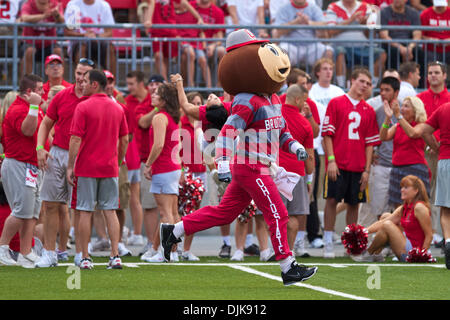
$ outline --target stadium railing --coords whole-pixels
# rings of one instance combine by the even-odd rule
[[[66,24],[39,24],[39,27],[52,27],[57,29],[58,36],[54,37],[39,36],[38,38],[22,36],[22,28],[26,26],[36,27],[36,24],[18,23],[1,24],[11,29],[11,35],[0,36],[0,68],[2,75],[0,82],[0,91],[17,90],[21,72],[21,62],[24,56],[23,44],[25,40],[31,40],[31,45],[35,47],[39,43],[50,40],[63,49],[65,62],[65,78],[69,81],[73,80],[74,63],[71,50],[71,42],[78,41],[86,43],[92,50],[95,45],[99,49],[101,43],[113,42],[116,59],[115,71],[118,90],[126,91],[125,77],[128,72],[137,69],[143,70],[148,75],[156,72],[153,44],[158,41],[176,42],[180,44],[187,42],[202,42],[206,40],[201,38],[155,38],[143,36],[142,31],[146,30],[142,24],[116,24],[112,25],[100,24],[80,24],[75,27],[90,28],[94,27],[114,29],[113,37],[103,38],[68,37],[63,34]],[[293,45],[319,42],[326,43],[333,47],[342,46],[357,48],[363,46],[367,46],[369,51],[368,60],[366,65],[373,75],[375,62],[374,48],[386,45],[388,55],[391,50],[391,44],[395,42],[405,44],[417,42],[416,50],[423,45],[432,44],[434,48],[433,52],[424,51],[423,56],[416,55],[415,61],[421,65],[421,77],[426,80],[426,65],[436,57],[437,46],[444,46],[444,53],[441,59],[444,63],[450,56],[450,40],[417,40],[405,39],[383,40],[378,38],[378,31],[383,30],[430,30],[449,31],[450,27],[396,26],[382,26],[378,25],[364,26],[299,26],[253,25],[249,26],[237,25],[153,25],[152,29],[226,29],[230,31],[239,28],[247,28],[252,30],[265,29],[311,29],[315,31],[326,29],[336,29],[364,31],[367,35],[367,40],[361,41],[352,40],[351,44],[346,40],[324,38],[280,39],[269,39],[275,43],[286,42]],[[185,88],[189,91],[198,91],[205,92],[222,90],[217,85],[217,55],[210,60],[212,79],[212,88],[206,88],[198,65],[195,72],[195,85]],[[169,62],[168,70],[169,74],[181,71],[181,54],[182,46],[179,44],[177,56],[169,50]],[[33,60],[33,72],[44,77],[44,64],[45,58],[43,48],[39,58]],[[102,57],[101,51],[97,49],[97,56],[90,56],[99,66],[106,63],[106,67],[111,67],[108,63],[111,57],[109,53]],[[347,70],[351,70],[354,65],[353,56],[347,63]],[[206,41],[222,42],[225,47],[225,38],[214,38]],[[311,74],[312,66],[302,64],[301,67]],[[449,46],[449,51],[446,58],[445,48]],[[397,58],[399,66],[401,57],[398,53]]]

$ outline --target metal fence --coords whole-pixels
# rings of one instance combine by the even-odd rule
[[[129,71],[138,69],[143,71],[148,75],[160,72],[163,62],[155,59],[155,46],[160,42],[166,42],[177,45],[169,46],[168,55],[167,74],[181,72],[184,66],[192,61],[190,56],[185,54],[186,43],[203,44],[206,40],[202,38],[153,38],[146,35],[142,24],[125,24],[103,25],[81,24],[77,27],[113,28],[113,36],[109,38],[99,38],[71,37],[64,36],[65,24],[38,24],[40,28],[51,27],[56,28],[58,37],[30,37],[22,36],[22,27],[36,27],[36,24],[12,23],[2,25],[2,29],[9,28],[0,37],[0,68],[1,72],[0,91],[17,90],[21,75],[29,71],[45,77],[45,57],[59,47],[65,62],[65,79],[72,82],[76,57],[86,55],[99,65],[115,73],[118,90],[126,91],[126,75]],[[357,63],[354,53],[362,48],[366,50],[365,60],[361,64],[367,66],[372,74],[377,74],[385,67],[398,68],[401,62],[401,56],[392,44],[397,43],[407,44],[413,42],[417,43],[414,60],[422,66],[421,71],[422,78],[426,79],[426,66],[429,61],[438,60],[445,63],[450,59],[450,40],[417,40],[405,39],[383,40],[378,37],[379,30],[430,30],[449,31],[450,27],[386,26],[287,26],[265,25],[250,26],[228,25],[153,25],[152,29],[226,29],[230,31],[239,28],[247,28],[252,30],[265,29],[308,29],[316,31],[330,29],[357,30],[367,33],[367,40],[350,42],[346,40],[309,38],[295,39],[269,39],[273,42],[283,42],[293,46],[309,44],[326,43],[336,50],[339,46],[349,48],[347,56],[347,70],[351,70]],[[186,80],[190,76],[195,80],[185,89],[205,92],[222,90],[217,82],[218,55],[216,50],[211,57],[207,57],[207,67],[211,74],[211,83],[208,88],[198,56],[192,72],[188,67],[185,73]],[[383,47],[388,56],[387,66],[380,66],[376,70],[376,48]],[[298,66],[312,74],[312,66],[300,61]],[[207,39],[208,42],[220,42],[225,47],[225,38],[221,39]],[[430,51],[422,50],[422,45],[431,45],[435,48]],[[86,47],[86,54],[81,53],[81,47]],[[439,45],[444,47],[443,53],[439,53]],[[421,90],[426,85],[422,82]]]

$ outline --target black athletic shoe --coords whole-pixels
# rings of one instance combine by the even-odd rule
[[[221,258],[230,258],[231,256],[231,246],[227,245],[224,242],[223,246],[222,246],[218,256]]]
[[[444,246],[445,260],[447,270],[448,269],[450,269],[450,242],[446,242]]]
[[[259,246],[255,244],[253,244],[249,246],[245,248],[244,249],[244,254],[254,256],[259,256],[260,254]]]
[[[161,245],[163,249],[164,258],[166,262],[170,262],[170,253],[174,244],[181,242],[181,238],[176,238],[173,233],[174,225],[166,224],[161,224],[160,227],[160,235]]]
[[[281,275],[283,282],[284,285],[287,286],[291,285],[297,282],[304,281],[312,277],[317,271],[318,267],[307,267],[303,265],[298,265],[296,261],[292,262],[291,267],[289,271],[285,273],[282,272]]]

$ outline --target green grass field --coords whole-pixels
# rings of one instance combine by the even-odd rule
[[[106,270],[107,258],[94,257],[95,268],[91,270],[81,270],[74,268],[72,263],[61,264],[57,268],[41,269],[26,269],[19,267],[0,267],[0,299],[5,300],[27,299],[40,300],[199,300],[371,300],[438,300],[450,298],[450,271],[446,269],[441,258],[434,264],[404,264],[388,262],[380,264],[371,263],[365,264],[355,263],[347,257],[328,260],[317,258],[303,259],[303,263],[320,266],[317,274],[311,279],[301,284],[285,287],[281,282],[279,265],[275,263],[260,263],[257,258],[247,257],[244,263],[233,263],[213,257],[203,257],[200,262],[188,263],[153,264],[141,263],[137,257],[126,257],[122,260],[125,265],[122,270]]]

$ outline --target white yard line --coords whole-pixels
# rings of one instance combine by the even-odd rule
[[[372,300],[365,297],[357,296],[325,288],[302,283],[294,283],[293,285],[325,293],[350,299],[357,300]],[[274,275],[258,271],[254,269],[240,265],[236,265],[230,264],[229,267],[249,273],[264,277],[270,279],[282,282],[282,278],[278,276],[274,276]]]

